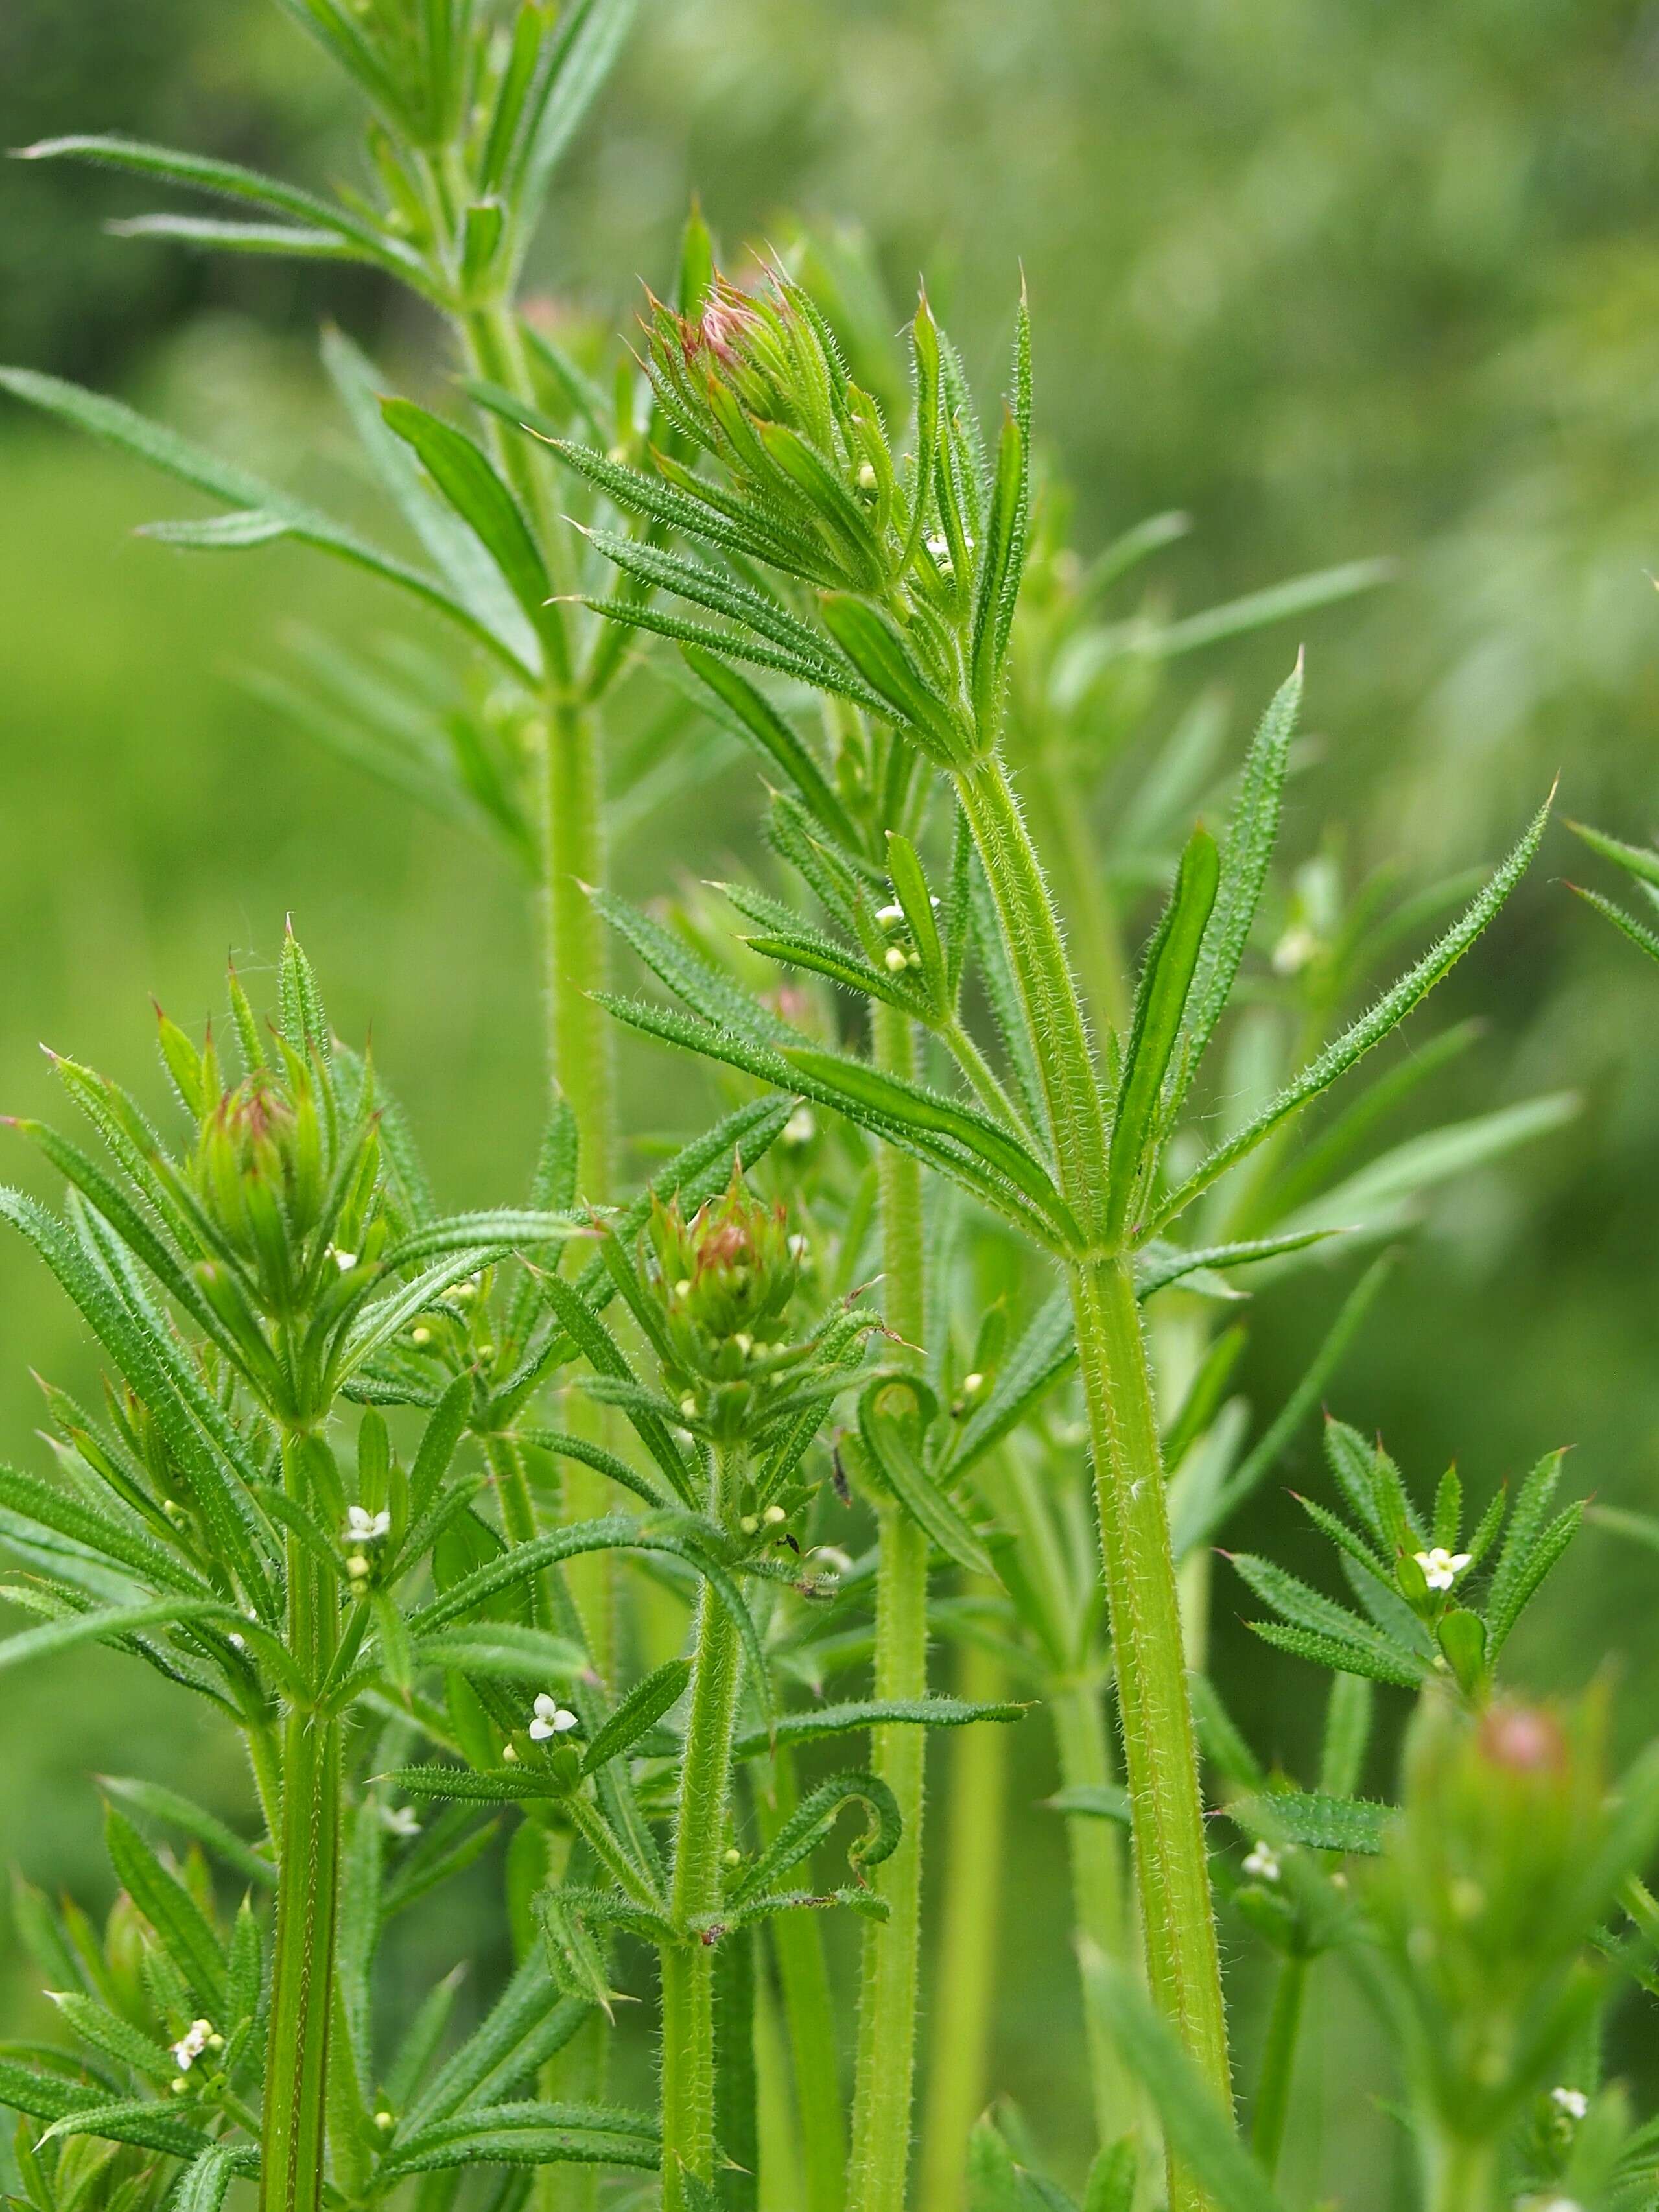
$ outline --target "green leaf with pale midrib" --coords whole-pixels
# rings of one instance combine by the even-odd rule
[[[1229,1816],[1243,1826],[1248,1833],[1272,1843],[1286,1843],[1319,1849],[1375,1856],[1382,1850],[1387,1827],[1397,1809],[1387,1803],[1297,1790],[1274,1791],[1255,1794],[1234,1801],[1227,1807]]]
[[[746,1759],[768,1754],[775,1746],[786,1746],[854,1730],[887,1726],[958,1727],[980,1722],[1012,1723],[1023,1718],[1029,1706],[1012,1702],[978,1702],[939,1694],[913,1700],[860,1700],[820,1707],[805,1712],[780,1714],[774,1732],[751,1731],[739,1736],[734,1746],[733,1757]]]
[[[1161,1209],[1147,1233],[1161,1230],[1292,1114],[1333,1083],[1398,1025],[1473,945],[1506,901],[1536,850],[1548,817],[1550,801],[1545,802],[1511,854],[1450,930],[1364,1015],[1328,1045],[1292,1082],[1231,1138],[1212,1151]]]

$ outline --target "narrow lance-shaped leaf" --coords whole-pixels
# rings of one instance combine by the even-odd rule
[[[948,707],[915,663],[901,635],[890,619],[878,609],[850,595],[831,593],[822,603],[823,619],[833,639],[876,696],[877,711],[909,728],[924,750],[945,767],[965,765],[969,749]]]
[[[665,1715],[684,1692],[690,1678],[690,1662],[682,1657],[667,1661],[636,1683],[591,1741],[582,1760],[583,1772],[590,1773],[623,1754]]]
[[[790,724],[748,680],[720,658],[691,645],[680,648],[687,666],[712,697],[721,719],[758,747],[788,779],[820,824],[833,838],[854,847],[858,838],[845,810],[807,746]]]
[[[866,1832],[848,1849],[848,1862],[855,1873],[890,1857],[901,1838],[902,1817],[890,1785],[876,1777],[862,1771],[843,1771],[827,1778],[802,1800],[779,1828],[758,1858],[741,1872],[731,1892],[733,1903],[769,1891],[825,1839],[844,1806],[860,1802],[868,1809]]]
[[[1046,1169],[1015,1137],[981,1112],[960,1106],[916,1085],[836,1054],[793,1047],[781,1054],[787,1064],[825,1090],[904,1126],[950,1136],[998,1172],[1042,1210],[1062,1237],[1077,1238],[1077,1226]]]
[[[139,415],[122,403],[34,371],[0,369],[0,387],[218,499],[278,521],[289,535],[374,574],[446,614],[530,684],[537,676],[438,580],[397,559],[286,492]],[[261,542],[271,533],[260,526],[250,542]]]
[[[734,1758],[745,1759],[768,1754],[774,1748],[865,1729],[893,1726],[957,1727],[981,1723],[1006,1723],[1022,1720],[1028,1708],[1019,1703],[975,1701],[931,1694],[914,1700],[857,1700],[779,1715],[772,1731],[758,1730],[741,1735],[734,1746]]]
[[[76,160],[147,176],[210,195],[258,204],[351,242],[363,258],[393,267],[404,282],[420,286],[423,274],[416,254],[343,206],[238,164],[115,136],[74,135],[44,140],[21,149],[19,158],[33,161]]]
[[[105,1840],[114,1871],[138,1909],[154,1929],[163,1948],[198,1996],[222,2009],[225,1990],[225,1960],[219,1942],[191,1893],[165,1869],[136,1828],[112,1806],[106,1808]]]
[[[913,1450],[896,1421],[881,1415],[876,1409],[883,1389],[897,1386],[877,1383],[866,1392],[860,1401],[859,1417],[861,1438],[876,1473],[885,1481],[927,1534],[946,1555],[971,1572],[995,1580],[995,1569],[982,1543],[951,1499],[940,1488]]]
[[[1598,892],[1571,884],[1577,895],[1599,912],[1650,957],[1659,960],[1659,932],[1646,927],[1618,905]]]
[[[950,1008],[945,957],[925,873],[914,846],[908,839],[892,830],[887,836],[888,862],[891,880],[921,964],[921,973],[929,999],[937,1014],[943,1016]]]
[[[1137,998],[1110,1139],[1106,1231],[1114,1239],[1123,1234],[1133,1199],[1150,1165],[1148,1154],[1158,1136],[1164,1078],[1174,1050],[1217,892],[1219,863],[1214,840],[1202,828],[1194,830],[1184,851],[1174,889],[1148,951]]]
[[[1303,688],[1303,663],[1299,655],[1295,669],[1269,703],[1247,753],[1220,865],[1217,892],[1193,981],[1170,1110],[1177,1110],[1228,1001],[1260,903],[1278,833],[1290,744],[1299,711]]]
[[[525,615],[541,635],[549,629],[548,599],[550,589],[544,562],[516,501],[481,449],[463,432],[409,400],[387,398],[380,404],[386,425],[412,448],[442,495],[486,549]]]
[[[1474,944],[1505,902],[1536,850],[1548,819],[1549,800],[1537,812],[1517,846],[1451,929],[1375,1004],[1319,1054],[1287,1087],[1206,1158],[1166,1203],[1151,1226],[1154,1231],[1168,1224],[1285,1120],[1331,1085],[1399,1025]]]

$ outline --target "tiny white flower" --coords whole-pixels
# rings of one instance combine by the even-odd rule
[[[240,1632],[231,1632],[227,1639],[232,1647],[240,1651],[245,1651],[246,1648],[246,1638]]]
[[[1573,2122],[1582,2121],[1587,2114],[1589,2101],[1586,2093],[1579,2089],[1565,2086],[1558,2086],[1552,2089],[1550,2094],[1551,2101],[1562,2114]]]
[[[889,948],[884,956],[884,964],[890,972],[896,973],[904,970],[909,963],[909,957],[902,948],[895,945]]]
[[[892,925],[902,922],[905,918],[904,908],[899,902],[894,902],[884,906],[877,911],[876,920],[884,925]]]
[[[532,1740],[540,1741],[574,1729],[579,1723],[576,1714],[561,1706],[548,1693],[538,1693],[534,1700],[533,1717],[529,1723],[528,1733]]]
[[[1243,1871],[1252,1878],[1271,1883],[1279,1881],[1281,1869],[1279,1854],[1273,1847],[1263,1842],[1256,1842],[1243,1863]]]
[[[421,1824],[412,1806],[383,1807],[381,1814],[382,1823],[387,1832],[395,1836],[406,1838],[414,1837],[421,1832]]]
[[[815,1547],[811,1557],[822,1563],[829,1571],[839,1574],[844,1574],[851,1571],[853,1562],[850,1555],[841,1547],[830,1545]]]
[[[358,1264],[359,1255],[331,1245],[330,1255],[342,1274],[349,1272]]]
[[[975,1370],[965,1376],[962,1387],[964,1397],[974,1397],[983,1389],[985,1378],[981,1373]]]
[[[360,1504],[353,1504],[348,1507],[347,1524],[343,1533],[343,1540],[358,1546],[377,1542],[389,1533],[391,1526],[390,1512],[385,1509],[374,1513]]]
[[[948,540],[942,532],[929,534],[926,541],[927,550],[936,562],[948,562],[951,557]]]
[[[810,1143],[816,1133],[816,1119],[809,1107],[802,1106],[797,1108],[788,1117],[782,1132],[783,1141],[793,1147]]]
[[[208,2046],[213,2036],[212,2025],[208,2020],[199,2018],[192,2021],[184,2036],[171,2046],[172,2053],[181,2072],[188,2072],[195,2061]]]
[[[1272,955],[1272,965],[1275,972],[1283,975],[1292,975],[1304,969],[1319,951],[1319,943],[1313,932],[1304,926],[1296,926],[1287,931],[1276,945]]]
[[[1471,1555],[1468,1553],[1452,1553],[1443,1547],[1436,1546],[1426,1551],[1420,1551],[1413,1555],[1417,1565],[1422,1569],[1426,1583],[1431,1590],[1443,1591],[1449,1589],[1457,1577],[1471,1563]]]

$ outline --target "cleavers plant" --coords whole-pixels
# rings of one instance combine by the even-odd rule
[[[589,2206],[608,2166],[683,2212],[899,2212],[910,2201],[919,2053],[930,2067],[919,2184],[927,2212],[1068,2204],[1013,2112],[982,2118],[997,1938],[1008,1897],[1006,1723],[1040,1703],[1054,1731],[1097,2145],[1085,2211],[1271,2212],[1293,2129],[1300,2030],[1332,1958],[1374,2001],[1432,2212],[1500,2212],[1522,2191],[1633,2212],[1659,2189],[1655,2136],[1601,2080],[1595,2027],[1622,1978],[1653,1988],[1659,1911],[1639,1877],[1659,1828],[1652,1755],[1607,1784],[1603,1698],[1534,1706],[1496,1679],[1508,1632],[1577,1528],[1553,1454],[1468,1532],[1455,1473],[1425,1514],[1379,1447],[1327,1425],[1341,1516],[1311,1498],[1359,1611],[1256,1556],[1233,1559],[1279,1649],[1335,1670],[1314,1789],[1265,1769],[1234,1725],[1208,1662],[1209,1540],[1282,1461],[1386,1280],[1376,1259],[1338,1302],[1289,1400],[1261,1423],[1234,1391],[1244,1291],[1407,1229],[1428,1192],[1568,1118],[1570,1098],[1534,1099],[1370,1152],[1388,1116],[1474,1036],[1453,1029],[1291,1146],[1292,1124],[1402,1023],[1496,916],[1543,836],[1545,809],[1492,877],[1395,901],[1386,876],[1344,893],[1328,848],[1282,885],[1273,870],[1303,690],[1300,659],[1230,774],[1213,693],[1149,742],[1169,663],[1381,582],[1382,564],[1352,563],[1181,621],[1103,605],[1184,523],[1158,516],[1083,566],[1034,461],[1031,329],[1019,302],[1008,402],[993,437],[924,295],[896,368],[866,270],[807,239],[732,282],[694,211],[672,289],[611,375],[597,333],[526,313],[522,278],[556,171],[629,27],[628,0],[282,0],[368,104],[362,183],[319,195],[228,163],[104,137],[26,149],[110,164],[253,211],[128,224],[189,246],[353,262],[409,288],[447,326],[466,422],[400,397],[340,331],[324,363],[412,556],[103,397],[16,369],[6,386],[210,495],[226,512],[151,528],[166,545],[227,551],[298,540],[392,585],[432,639],[296,643],[262,696],[411,795],[496,836],[537,893],[551,1081],[544,1142],[525,1206],[446,1217],[380,1079],[331,1033],[311,968],[289,934],[269,1030],[232,975],[235,1073],[161,1020],[184,1143],[89,1070],[56,1063],[109,1158],[24,1124],[70,1189],[64,1213],[0,1199],[78,1307],[112,1370],[99,1412],[48,1389],[58,1482],[0,1472],[8,1598],[41,1619],[0,1646],[0,1666],[98,1640],[208,1698],[246,1741],[263,1831],[252,1842],[173,1791],[116,1778],[106,1830],[121,1893],[106,1929],[23,1887],[18,1922],[76,2040],[0,2057],[19,2197],[40,2212],[216,2212],[240,2181],[282,2212],[380,2203]],[[496,1853],[513,1972],[470,2035],[451,2037],[452,1976],[387,2039],[374,1962],[399,1914]],[[746,748],[766,775],[763,859],[648,914],[607,889],[606,846]],[[722,1115],[630,1193],[611,1060],[617,1026],[700,1056]],[[1246,2142],[1237,2123],[1217,1903],[1275,1962]],[[945,1836],[943,1999],[923,2042],[926,1742],[962,1727]],[[659,2007],[658,2112],[608,2100],[605,2051],[642,1960]],[[1376,1683],[1417,1694],[1400,1808],[1360,1796]],[[849,2113],[825,1915],[859,1922]],[[611,988],[611,936],[678,1003]],[[1131,975],[1122,947],[1143,890],[1169,895]],[[1396,946],[1449,926],[1356,1013]],[[957,1652],[958,1696],[930,1694],[930,1643]],[[864,1821],[833,1879],[821,1863],[848,1808]],[[1206,1782],[1244,1852],[1206,1843]],[[1651,890],[1650,856],[1583,833]],[[826,1770],[824,1745],[867,1733],[867,1760]],[[188,1839],[179,1863],[137,1824]]]

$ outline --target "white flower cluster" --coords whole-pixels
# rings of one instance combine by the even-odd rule
[[[1467,1553],[1452,1553],[1443,1547],[1436,1546],[1414,1554],[1415,1562],[1422,1570],[1429,1589],[1437,1591],[1444,1591],[1451,1589],[1455,1580],[1470,1565],[1472,1555]]]
[[[188,2072],[195,2062],[210,2045],[217,2047],[222,2040],[216,2033],[209,2020],[199,2018],[192,2021],[184,2035],[171,2046],[172,2054],[181,2072]]]
[[[1281,1875],[1281,1862],[1278,1853],[1271,1845],[1258,1840],[1243,1861],[1243,1871],[1253,1879],[1270,1883],[1278,1882]]]
[[[555,1698],[547,1693],[538,1693],[534,1701],[533,1716],[529,1723],[528,1733],[532,1741],[543,1741],[568,1732],[578,1726],[578,1717],[575,1713],[559,1705]]]

